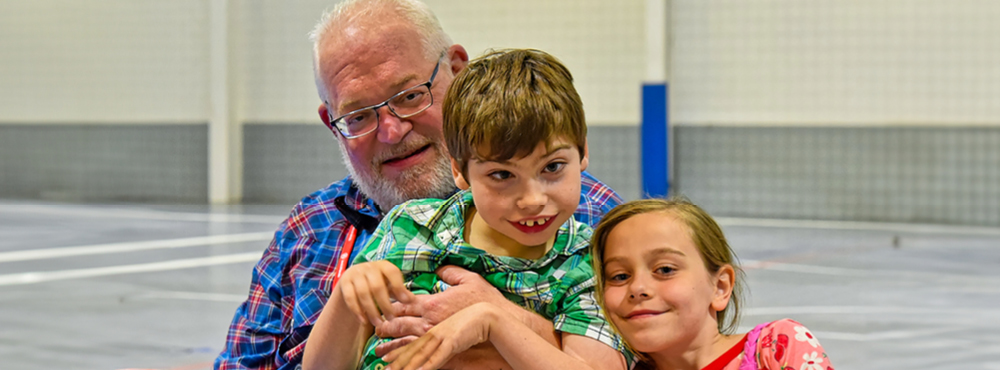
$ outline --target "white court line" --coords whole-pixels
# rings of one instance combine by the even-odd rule
[[[77,208],[73,206],[27,205],[1,205],[0,212],[4,213],[49,215],[61,217],[71,216],[93,218],[117,218],[140,219],[176,221],[227,223],[262,223],[277,226],[286,216],[272,216],[214,213],[202,213],[180,212],[145,210]]]
[[[762,270],[809,274],[836,276],[843,276],[863,278],[876,278],[881,276],[896,279],[902,278],[915,279],[932,279],[938,284],[953,283],[958,285],[963,284],[973,284],[972,288],[965,286],[957,289],[991,292],[1000,291],[1000,277],[990,276],[918,271],[890,270],[880,269],[876,270],[835,267],[750,260],[742,260],[741,266],[745,271]]]
[[[812,265],[793,264],[752,260],[751,260],[742,260],[741,264],[744,269],[749,270],[758,269],[779,271],[803,273],[842,276],[857,276],[868,275],[872,272],[868,270],[847,268],[831,267]]]
[[[195,300],[221,302],[233,302],[240,303],[247,299],[247,296],[243,295],[216,293],[194,292],[166,291],[152,291],[154,292],[142,293],[128,298],[151,299],[170,299]]]
[[[787,228],[822,229],[847,230],[868,230],[913,233],[936,234],[950,234],[973,235],[1000,236],[1000,228],[967,226],[923,224],[887,223],[865,222],[839,221],[802,220],[750,218],[716,217],[715,220],[722,226],[745,226]]]
[[[872,314],[883,315],[890,314],[894,315],[901,314],[932,315],[961,315],[965,316],[978,315],[996,317],[1000,317],[1000,310],[956,308],[932,308],[889,306],[789,306],[785,307],[763,307],[749,308],[741,312],[744,316],[783,315],[798,315],[813,314],[846,315],[858,314],[868,315]]]
[[[56,271],[18,273],[14,274],[0,275],[0,286],[9,285],[19,285],[61,280],[74,279],[134,273],[142,273],[173,270],[227,264],[256,261],[260,259],[262,252],[245,253],[166,261],[162,262],[94,268]]]
[[[252,233],[221,235],[164,240],[158,240],[139,242],[130,242],[68,247],[0,252],[0,263],[6,262],[32,260],[59,258],[73,256],[114,253],[155,249],[178,248],[205,245],[210,245],[269,240],[273,237],[273,233],[269,232]]]
[[[817,338],[822,338],[822,340],[836,340],[849,341],[870,342],[868,341],[881,342],[891,340],[907,339],[919,337],[933,336],[948,332],[960,331],[965,329],[959,328],[949,328],[945,329],[918,330],[908,331],[892,331],[865,333],[832,332],[828,331],[813,331]]]

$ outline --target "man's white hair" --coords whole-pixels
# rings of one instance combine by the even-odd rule
[[[431,61],[436,60],[440,57],[442,52],[452,45],[452,40],[444,31],[436,17],[426,4],[417,0],[344,0],[323,15],[309,36],[313,44],[313,68],[315,81],[320,98],[325,102],[329,102],[327,89],[319,71],[320,44],[337,31],[350,24],[364,24],[371,21],[373,17],[384,16],[385,11],[393,12],[412,25],[420,37],[425,56]]]

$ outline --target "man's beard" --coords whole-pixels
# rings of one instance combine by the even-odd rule
[[[380,171],[381,162],[398,154],[410,152],[427,144],[415,145],[411,144],[414,140],[407,140],[411,143],[404,142],[391,149],[388,154],[381,154],[375,158],[361,170],[355,165],[348,154],[344,145],[339,145],[344,163],[361,192],[374,201],[384,213],[393,207],[411,199],[430,198],[444,199],[453,194],[457,189],[453,180],[450,161],[443,146],[438,142],[433,142],[427,150],[435,151],[436,158],[433,162],[421,164],[408,168],[398,175],[396,179],[392,180],[385,178]],[[421,181],[422,176],[428,180]]]

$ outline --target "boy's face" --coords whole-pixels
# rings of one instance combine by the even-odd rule
[[[493,230],[507,237],[509,241],[497,241],[500,246],[512,241],[527,247],[545,245],[553,237],[560,226],[570,218],[578,207],[581,188],[581,172],[586,169],[588,162],[586,146],[582,159],[578,147],[569,140],[558,138],[549,143],[541,143],[527,156],[500,162],[471,159],[468,163],[468,176],[463,176],[453,160],[453,173],[459,185],[467,185],[471,188],[476,208],[476,217],[480,218]]]

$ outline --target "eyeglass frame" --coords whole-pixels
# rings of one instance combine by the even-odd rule
[[[379,109],[384,106],[388,107],[391,114],[401,119],[412,117],[425,111],[434,104],[434,97],[432,89],[433,82],[439,70],[441,60],[447,53],[442,53],[441,57],[439,57],[430,77],[427,82],[415,85],[405,89],[393,95],[381,103],[353,110],[334,119],[329,109],[330,105],[328,101],[324,101],[328,108],[326,113],[329,121],[328,128],[334,130],[346,139],[355,139],[369,134],[377,130],[380,125],[380,120]],[[404,94],[422,86],[426,86],[431,102],[427,106],[413,113],[405,115],[399,115],[389,103],[392,100]],[[349,135],[344,132],[337,123],[346,117],[351,115],[369,109],[373,110],[376,115],[376,121],[374,127],[370,130],[361,134]]]

